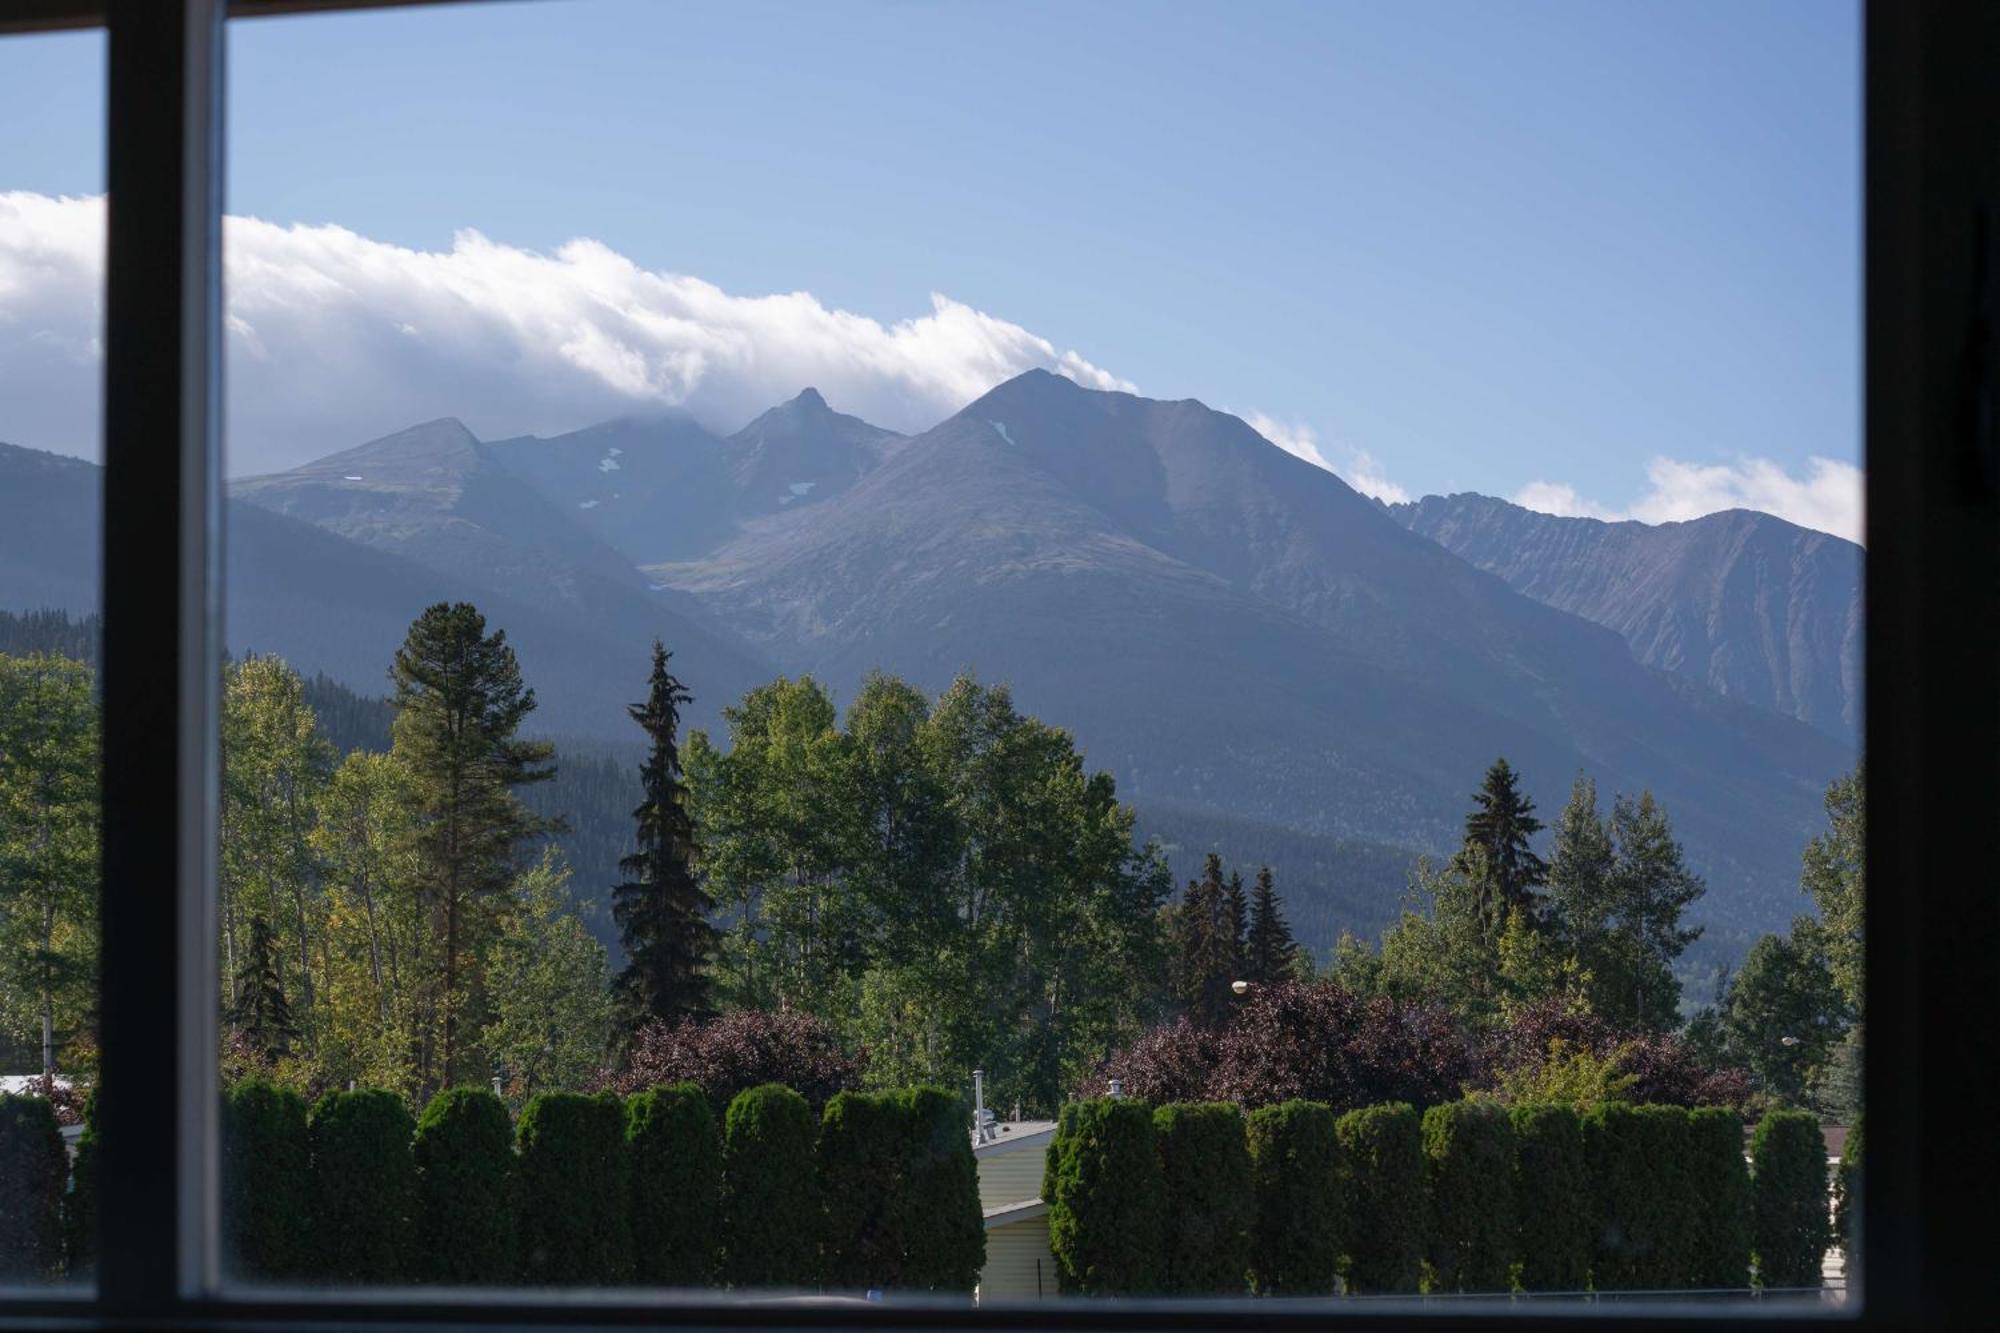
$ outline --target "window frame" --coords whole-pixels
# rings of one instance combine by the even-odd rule
[[[1859,1269],[1843,1313],[1788,1307],[1441,1301],[1303,1306],[1103,1304],[1021,1307],[795,1304],[514,1292],[289,1293],[225,1288],[218,1273],[213,891],[221,612],[220,319],[224,21],[429,0],[13,0],[0,31],[107,28],[108,229],[105,295],[103,1085],[102,1272],[96,1292],[0,1299],[0,1325],[163,1323],[216,1330],[256,1324],[558,1326],[1241,1328],[1292,1325],[1518,1328],[1523,1314],[1616,1329],[1713,1327],[1717,1315],[1795,1327],[1840,1320],[1878,1329],[1939,1322],[1992,1304],[1980,1281],[1992,1209],[1994,1137],[1950,1100],[1953,1071],[1983,1064],[1997,912],[1981,841],[2000,776],[2000,350],[2000,87],[1989,58],[2000,46],[2000,6],[1897,0],[1865,8],[1866,437],[1866,751],[1872,773],[1867,850],[1869,1036],[1864,1077],[1871,1139]]]

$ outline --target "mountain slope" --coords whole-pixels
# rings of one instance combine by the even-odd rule
[[[1479,772],[1500,752],[1524,770],[1545,809],[1559,804],[1575,771],[1588,768],[1610,790],[1654,789],[1668,805],[1715,887],[1710,916],[1783,920],[1794,905],[1798,848],[1814,829],[1822,786],[1852,760],[1844,747],[1790,720],[1740,706],[1637,664],[1615,634],[1527,598],[1399,524],[1335,478],[1278,450],[1237,419],[1200,406],[1090,391],[1034,371],[1007,383],[897,450],[844,493],[811,508],[760,519],[706,558],[650,566],[652,576],[692,594],[785,667],[818,673],[845,691],[878,664],[937,687],[962,666],[1011,683],[1025,708],[1075,729],[1093,764],[1111,768],[1129,800],[1196,805],[1321,833],[1433,848],[1449,845]]]
[[[1547,515],[1469,492],[1390,507],[1397,520],[1538,601],[1573,613],[1620,633],[1640,661],[1703,683],[1718,693],[1799,718],[1850,744],[1859,740],[1862,680],[1861,547],[1762,513],[1735,509],[1686,522],[1652,525]]]

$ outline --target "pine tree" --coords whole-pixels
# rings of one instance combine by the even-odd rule
[[[1297,964],[1298,948],[1288,924],[1283,917],[1280,899],[1275,890],[1270,866],[1262,866],[1257,873],[1246,942],[1246,976],[1250,981],[1267,984],[1285,979],[1293,974]]]
[[[228,1019],[255,1050],[268,1059],[288,1054],[296,1032],[294,1020],[279,977],[274,936],[268,920],[259,914],[250,920],[250,937],[235,982],[236,1000]]]
[[[647,702],[630,707],[631,716],[649,736],[652,745],[641,770],[643,800],[634,812],[639,850],[619,862],[629,879],[613,888],[613,911],[629,961],[614,983],[622,1027],[627,1034],[650,1021],[671,1022],[710,1014],[709,966],[719,934],[707,919],[714,904],[691,870],[695,836],[678,748],[679,707],[693,698],[669,669],[671,654],[656,640]]]
[[[1229,970],[1231,980],[1244,976],[1248,961],[1247,941],[1249,924],[1249,905],[1240,871],[1231,870],[1225,896],[1225,927],[1228,937],[1228,951],[1231,965]]]
[[[1545,826],[1533,814],[1535,804],[1518,790],[1518,775],[1503,756],[1488,769],[1480,790],[1473,795],[1476,807],[1465,821],[1465,846],[1485,852],[1488,882],[1483,888],[1482,910],[1496,936],[1510,912],[1520,912],[1531,921],[1538,917],[1536,890],[1547,881],[1548,867],[1530,848],[1530,839]]]
[[[439,604],[426,609],[413,624],[391,667],[397,713],[393,728],[393,752],[407,773],[416,812],[414,887],[434,925],[441,953],[427,979],[417,1052],[418,1081],[424,1093],[487,1073],[466,1049],[465,1034],[477,1030],[484,1006],[483,960],[511,896],[523,842],[553,827],[523,807],[513,788],[553,777],[551,745],[518,739],[516,730],[537,705],[502,630],[487,635],[485,618],[470,603]]]
[[[1219,856],[1211,852],[1206,859],[1201,879],[1189,882],[1172,920],[1175,952],[1173,975],[1175,997],[1196,1021],[1213,1025],[1227,1016],[1238,957],[1228,898]]]

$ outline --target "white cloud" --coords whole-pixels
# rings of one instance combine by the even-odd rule
[[[1017,325],[933,292],[927,313],[890,323],[826,306],[806,291],[743,297],[686,275],[649,271],[596,241],[579,238],[546,255],[460,231],[448,250],[426,251],[385,244],[338,226],[286,226],[235,216],[225,221],[229,434],[232,473],[280,468],[438,415],[457,415],[482,437],[563,431],[618,414],[680,407],[715,428],[730,429],[811,384],[837,408],[899,430],[924,429],[1007,377],[1040,366],[1095,388],[1134,388],[1088,360]],[[102,199],[0,193],[0,439],[75,452],[96,452],[104,218]]]
[[[1366,450],[1350,447],[1344,450],[1345,463],[1336,464],[1328,459],[1311,427],[1299,422],[1286,422],[1261,412],[1246,414],[1245,421],[1267,440],[1295,456],[1335,474],[1360,493],[1390,503],[1405,503],[1412,497],[1407,490],[1390,479],[1377,460]]]
[[[1657,456],[1648,464],[1649,491],[1636,502],[1622,510],[1590,501],[1568,485],[1535,480],[1512,497],[1517,504],[1543,512],[1610,520],[1633,519],[1649,523],[1681,521],[1733,508],[1763,511],[1803,526],[1860,542],[1863,538],[1863,472],[1856,465],[1821,457],[1809,458],[1804,477],[1797,477],[1773,460],[1752,457],[1725,464],[1699,464]]]

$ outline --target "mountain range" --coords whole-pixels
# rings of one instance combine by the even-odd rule
[[[229,507],[229,638],[376,692],[406,622],[429,600],[469,596],[510,633],[549,730],[622,745],[652,636],[665,639],[697,695],[696,726],[761,679],[810,671],[847,699],[869,669],[887,669],[935,690],[963,669],[1011,686],[1022,709],[1066,727],[1183,862],[1204,842],[1234,857],[1272,856],[1313,944],[1324,947],[1341,924],[1369,933],[1392,913],[1408,855],[1449,848],[1481,772],[1500,753],[1526,774],[1530,793],[1551,816],[1580,770],[1608,791],[1655,791],[1711,886],[1699,914],[1729,940],[1783,924],[1798,908],[1798,850],[1819,827],[1823,786],[1852,763],[1859,648],[1841,615],[1858,622],[1859,549],[1757,516],[1722,515],[1669,529],[1552,518],[1466,495],[1389,509],[1203,404],[1098,392],[1037,370],[1005,382],[930,430],[906,438],[838,413],[811,389],[725,437],[679,415],[613,421],[558,437],[480,441],[455,420],[427,423],[285,473],[236,482]],[[90,465],[0,446],[0,606],[94,605],[97,470]]]

